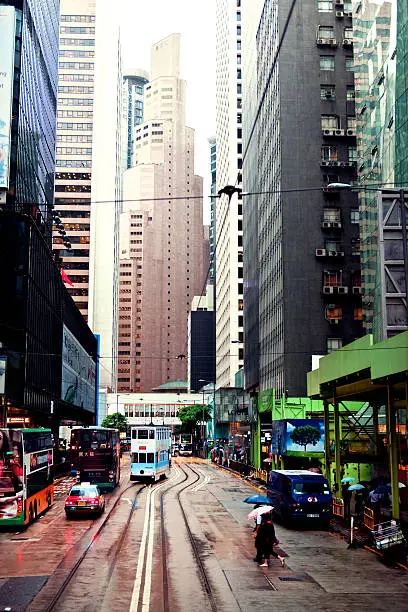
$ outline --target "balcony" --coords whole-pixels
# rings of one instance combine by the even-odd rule
[[[353,286],[352,289],[352,293],[353,295],[357,295],[359,296],[363,295],[363,287],[359,286]]]
[[[338,324],[342,319],[342,307],[335,304],[328,304],[325,310],[325,316],[326,320],[332,324]]]

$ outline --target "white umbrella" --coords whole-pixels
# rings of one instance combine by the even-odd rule
[[[273,507],[268,505],[264,505],[266,506],[260,506],[260,507],[253,510],[247,515],[247,520],[255,519],[260,515],[273,511]]]
[[[406,488],[406,485],[404,483],[398,482],[398,488]],[[391,487],[391,483],[387,483],[389,484],[386,486]]]

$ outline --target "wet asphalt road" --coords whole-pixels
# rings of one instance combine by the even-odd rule
[[[287,529],[278,524],[276,528],[282,554],[287,558],[284,570],[274,559],[268,568],[260,568],[253,562],[254,550],[251,524],[245,520],[250,508],[241,501],[255,491],[246,482],[219,468],[199,460],[181,459],[174,463],[169,480],[142,489],[138,482],[129,487],[127,461],[125,456],[120,487],[107,497],[107,514],[117,499],[117,505],[99,535],[95,535],[105,519],[66,521],[63,504],[70,481],[58,485],[57,499],[51,510],[21,533],[0,533],[0,611],[8,607],[15,611],[44,612],[55,601],[53,609],[62,612],[112,610],[167,612],[174,611],[238,610],[255,612],[267,609],[313,611],[362,609],[404,611],[408,609],[408,575],[404,570],[388,567],[375,555],[365,550],[350,550],[340,536],[324,531]],[[87,548],[86,555],[69,581],[72,569]],[[62,593],[57,602],[54,597],[60,589]]]

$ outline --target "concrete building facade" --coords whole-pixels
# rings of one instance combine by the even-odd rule
[[[134,166],[124,173],[124,210],[121,221],[119,318],[119,365],[118,386],[120,390],[148,391],[167,381],[187,378],[187,323],[193,297],[201,292],[205,276],[204,245],[205,239],[202,214],[202,178],[194,175],[194,131],[185,125],[185,83],[180,77],[180,35],[174,34],[152,46],[151,81],[144,87],[144,122],[135,130]]]
[[[122,142],[124,157],[123,164],[124,170],[133,166],[133,151],[135,143],[135,139],[134,135],[136,126],[140,125],[143,121],[144,91],[144,87],[148,81],[148,74],[145,70],[136,69],[132,71],[128,70],[124,73],[123,80],[123,125],[124,133]]]
[[[63,266],[73,284],[66,287],[84,317],[88,319],[90,223],[91,207],[91,176],[93,129],[94,84],[95,68],[95,34],[96,4],[95,0],[61,0],[60,9],[60,42],[58,76],[58,92],[55,191],[55,207],[71,245],[71,249],[67,249],[63,238],[55,227],[53,238],[53,248],[62,260]]]
[[[332,3],[307,0],[297,4],[289,18],[290,1],[265,0],[257,34],[257,97],[261,104],[258,121],[256,159],[245,158],[243,167],[257,168],[257,191],[267,192],[253,200],[257,206],[257,236],[246,236],[246,243],[258,244],[257,263],[259,271],[258,329],[252,323],[252,339],[259,351],[259,390],[275,388],[278,395],[302,396],[306,394],[306,374],[312,367],[313,355],[323,355],[349,342],[362,334],[362,324],[358,203],[356,194],[327,189],[328,183],[355,181],[356,171],[356,144],[351,3],[344,2],[341,11]],[[288,25],[278,59],[276,55],[288,19]]]
[[[242,235],[242,197],[235,193],[230,200],[225,194],[217,200],[215,206],[216,242],[216,321],[217,387],[233,386],[235,374],[243,364],[243,258]],[[242,181],[242,43],[241,3],[236,0],[217,0],[216,7],[217,32],[216,43],[216,137],[217,155],[216,192],[228,185],[241,187]]]

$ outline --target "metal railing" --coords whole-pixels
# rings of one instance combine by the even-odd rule
[[[340,498],[333,498],[333,515],[339,517],[344,518],[345,514],[344,513],[344,500]]]
[[[374,516],[374,510],[368,507],[364,507],[364,524],[370,531],[374,530],[375,521]]]

